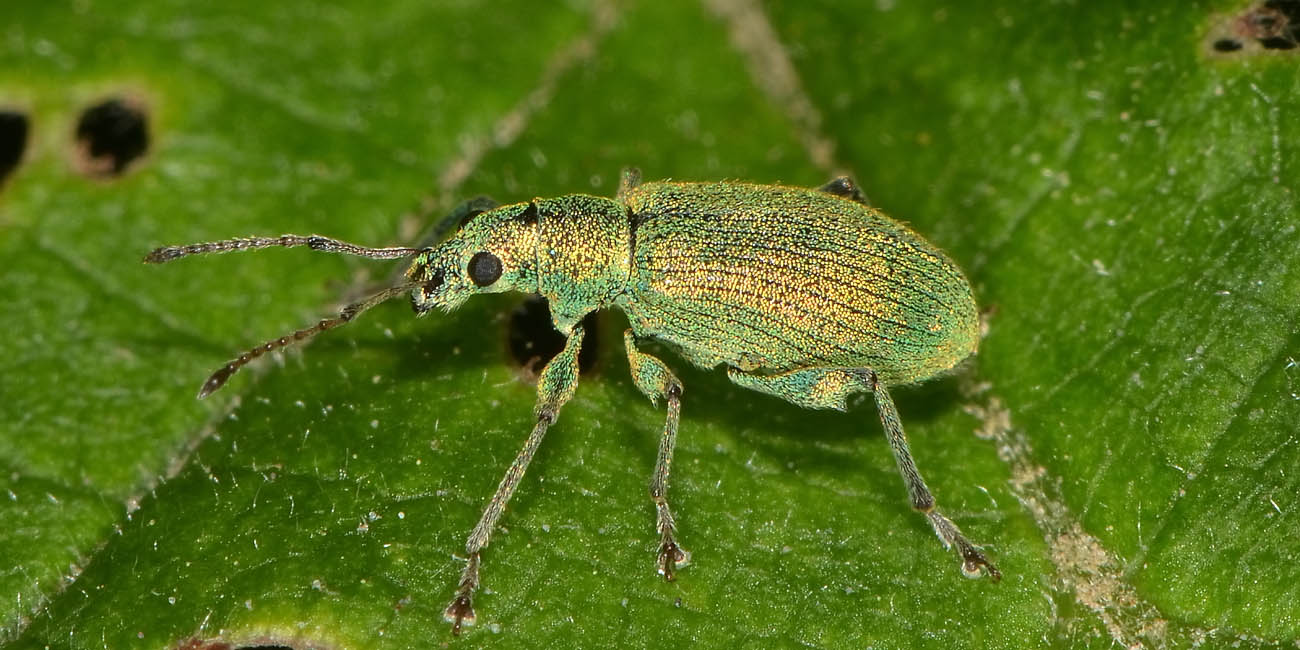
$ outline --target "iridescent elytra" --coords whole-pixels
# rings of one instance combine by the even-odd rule
[[[1000,578],[999,572],[938,508],[913,459],[888,386],[921,382],[946,372],[977,351],[978,312],[968,280],[944,253],[910,229],[870,206],[850,178],[840,177],[816,189],[731,182],[641,182],[639,171],[625,170],[615,199],[578,194],[501,206],[484,197],[462,205],[434,232],[455,233],[428,247],[368,248],[317,235],[235,239],[155,249],[144,261],[156,264],[188,255],[295,245],[376,259],[414,258],[401,281],[342,309],[339,315],[250,349],[215,372],[202,386],[198,397],[207,397],[252,359],[346,323],[376,304],[407,293],[418,316],[436,307],[449,312],[475,294],[517,291],[538,294],[547,299],[554,327],[567,338],[563,350],[539,372],[533,429],[466,542],[466,565],[445,615],[456,635],[476,618],[471,600],[480,583],[481,554],[545,434],[576,389],[583,317],[599,308],[618,307],[631,323],[623,338],[634,384],[653,402],[666,401],[667,416],[650,485],[659,539],[655,568],[668,581],[690,558],[676,538],[677,525],[667,499],[667,484],[680,414],[683,385],[663,361],[641,350],[642,342],[658,340],[701,369],[723,366],[732,382],[807,408],[844,410],[849,395],[872,393],[888,442],[914,508],[924,514],[945,546],[957,550],[966,576]]]

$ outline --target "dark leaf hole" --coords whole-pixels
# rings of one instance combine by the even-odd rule
[[[1216,40],[1213,44],[1214,49],[1219,52],[1230,52],[1239,50],[1244,47],[1243,43],[1235,39],[1224,38]]]
[[[18,167],[26,147],[29,128],[28,118],[20,112],[9,110],[0,110],[0,184]]]
[[[1289,50],[1297,47],[1297,41],[1290,37],[1270,37],[1272,38],[1261,39],[1260,44],[1267,49]]]
[[[546,299],[533,294],[526,299],[510,314],[508,332],[508,344],[512,358],[528,373],[532,375],[539,373],[546,363],[563,349],[566,338],[554,328]],[[586,374],[596,365],[599,344],[596,312],[592,312],[581,321],[586,336],[578,356],[580,372]]]
[[[1256,41],[1265,49],[1278,50],[1293,50],[1300,44],[1300,0],[1269,0],[1261,4],[1254,6],[1238,15],[1233,24],[1233,32],[1239,37]],[[1215,41],[1213,46],[1216,51],[1223,52],[1235,51],[1242,48],[1242,42],[1234,38],[1223,38]],[[1226,43],[1232,43],[1238,46],[1225,50]]]
[[[76,129],[76,134],[83,170],[89,175],[103,177],[118,176],[134,161],[147,151],[149,143],[147,116],[140,107],[120,99],[113,98],[90,107],[82,113]]]

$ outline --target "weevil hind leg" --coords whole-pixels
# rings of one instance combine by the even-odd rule
[[[576,390],[579,369],[577,358],[583,340],[583,330],[579,324],[570,334],[563,350],[542,369],[538,381],[538,398],[534,410],[535,424],[524,445],[503,477],[478,522],[466,541],[466,566],[458,583],[455,596],[444,612],[444,618],[452,624],[453,635],[458,635],[463,625],[471,625],[476,621],[471,599],[480,582],[481,550],[488,546],[491,535],[539,446],[549,426],[554,423],[562,406],[571,398]]]
[[[847,397],[858,392],[872,392],[893,455],[908,492],[912,507],[926,516],[945,547],[957,549],[963,563],[962,572],[970,578],[986,573],[995,583],[1002,575],[976,546],[967,539],[953,522],[940,513],[930,492],[914,461],[895,405],[886,388],[872,371],[864,369],[828,368],[803,369],[772,375],[759,375],[731,368],[728,377],[740,386],[774,395],[803,407],[844,410]]]
[[[1001,577],[999,570],[991,563],[976,545],[972,544],[952,521],[939,512],[933,497],[912,458],[897,409],[885,386],[876,379],[872,373],[872,389],[883,426],[899,471],[905,482],[913,508],[925,515],[946,548],[955,549],[961,557],[963,575],[973,578],[986,574],[996,583]]]
[[[870,206],[870,202],[853,179],[847,176],[840,176],[819,187],[817,190],[830,194],[855,201],[864,205]]]
[[[668,480],[680,418],[680,399],[683,391],[681,383],[662,361],[637,349],[633,332],[629,328],[624,336],[626,350],[634,383],[654,404],[662,397],[666,400],[667,416],[649,489],[651,498],[656,508],[656,529],[661,538],[656,558],[657,570],[668,582],[674,580],[676,569],[683,567],[689,563],[690,553],[676,542],[676,524],[667,499]]]

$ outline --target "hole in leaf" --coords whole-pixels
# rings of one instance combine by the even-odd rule
[[[296,650],[295,646],[271,642],[260,644],[255,642],[251,644],[241,644],[237,645],[222,641],[207,641],[199,639],[189,639],[176,646],[177,650]],[[307,647],[317,648],[323,647],[308,643]]]
[[[76,135],[83,171],[89,175],[101,177],[117,176],[123,173],[129,165],[147,151],[149,142],[147,118],[144,112],[139,106],[114,97],[90,107],[82,113],[76,129]]]
[[[9,110],[0,110],[0,184],[17,168],[25,150],[29,128],[28,118],[20,112]]]
[[[1270,37],[1272,38],[1260,39],[1260,43],[1265,49],[1288,50],[1293,49],[1297,47],[1297,41],[1290,37]]]
[[[272,642],[261,644],[255,642],[251,644],[233,644],[223,641],[209,641],[198,639],[188,639],[175,646],[179,650],[296,650],[295,646],[286,645]],[[306,647],[316,648],[321,646],[309,643]]]
[[[1219,32],[1211,41],[1210,46],[1215,52],[1222,53],[1250,50],[1257,53],[1263,50],[1296,50],[1300,45],[1300,0],[1266,0],[1219,22],[1214,31]]]
[[[554,328],[546,298],[531,294],[510,315],[508,329],[508,345],[512,357],[527,374],[536,376],[550,359],[563,350],[566,338]],[[598,344],[598,324],[596,313],[592,312],[582,320],[585,336],[578,358],[580,373],[588,373],[596,365]]]

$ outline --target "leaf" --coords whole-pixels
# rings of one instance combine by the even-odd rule
[[[380,648],[492,643],[499,646],[1158,647],[1281,645],[1300,637],[1297,580],[1297,305],[1300,290],[1291,123],[1297,91],[1293,54],[1256,48],[1217,54],[1210,45],[1249,5],[1110,6],[793,3],[711,0],[700,6],[653,3],[545,6],[473,3],[309,6],[235,2],[211,6],[19,4],[0,41],[0,96],[32,118],[25,161],[0,190],[0,339],[1,495],[2,638],[17,647],[171,647],[187,642]],[[955,376],[896,393],[917,460],[945,511],[1000,564],[1002,583],[967,580],[907,501],[869,403],[843,413],[809,412],[742,389],[657,349],[687,386],[669,497],[694,561],[670,584],[653,573],[653,511],[646,489],[664,417],[628,381],[618,312],[600,315],[595,365],[551,431],[485,554],[478,626],[454,640],[441,617],[460,572],[464,539],[526,434],[535,391],[506,346],[517,296],[483,298],[450,315],[413,320],[403,305],[387,305],[275,362],[260,362],[204,403],[192,398],[203,377],[240,349],[311,322],[397,269],[304,251],[259,251],[144,267],[138,259],[155,245],[284,232],[316,232],[377,246],[410,242],[459,199],[486,192],[505,202],[578,191],[612,195],[620,167],[630,163],[652,178],[756,180],[814,186],[847,169],[881,209],[915,226],[964,264],[991,316],[979,359]],[[152,137],[148,154],[118,179],[91,180],[75,171],[71,139],[80,110],[111,95],[145,108]]]

